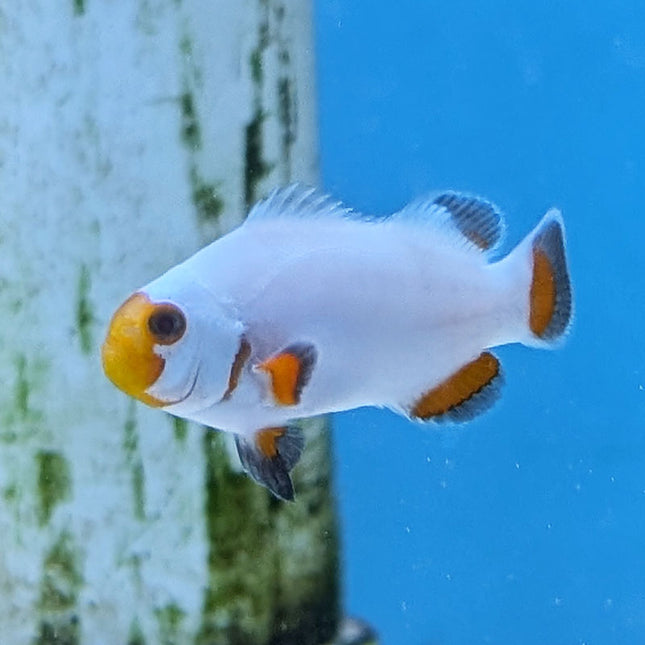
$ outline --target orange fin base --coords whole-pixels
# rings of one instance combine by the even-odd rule
[[[570,325],[572,313],[572,293],[565,252],[564,235],[561,220],[556,218],[547,221],[536,234],[532,246],[533,271],[530,292],[529,326],[532,333],[537,337],[545,341],[553,341],[564,334]]]
[[[466,421],[490,408],[499,396],[499,386],[501,382],[501,371],[498,359],[489,352],[484,352],[478,358],[464,366],[438,386],[428,391],[418,399],[409,412],[410,416],[418,420],[426,421],[431,419],[438,420]]]
[[[533,252],[533,274],[530,293],[530,314],[529,323],[532,332],[538,336],[542,337],[552,319],[555,308],[556,300],[555,281],[553,268],[546,253],[537,247]]]
[[[302,390],[309,380],[316,360],[316,352],[312,344],[293,344],[257,367],[270,375],[272,392],[274,398],[277,403],[284,406],[295,405],[299,403]]]
[[[255,439],[257,447],[263,456],[267,458],[272,458],[276,456],[278,452],[277,445],[277,440],[285,434],[286,430],[285,428],[268,428],[258,432],[255,436]]]

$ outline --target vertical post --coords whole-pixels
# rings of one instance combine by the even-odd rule
[[[133,2],[86,0],[17,2],[0,0],[0,309],[5,319],[0,331],[0,640],[18,645],[40,643],[207,643],[323,645],[336,631],[338,598],[336,522],[330,488],[328,436],[322,418],[308,423],[308,449],[294,474],[299,495],[295,504],[280,504],[244,476],[229,458],[225,437],[139,405],[112,388],[101,373],[98,349],[111,312],[127,294],[240,222],[249,205],[272,187],[292,180],[317,181],[317,153],[310,0],[140,0]]]

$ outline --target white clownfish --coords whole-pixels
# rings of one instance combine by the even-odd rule
[[[365,406],[385,406],[416,421],[465,421],[488,409],[498,397],[502,380],[499,362],[488,348],[516,342],[535,347],[549,347],[566,332],[572,316],[572,296],[565,255],[563,221],[558,210],[550,210],[535,229],[509,255],[498,261],[488,261],[503,235],[503,218],[494,204],[451,191],[417,201],[385,219],[361,216],[314,189],[297,184],[274,192],[254,207],[242,225],[134,293],[114,314],[102,350],[103,367],[110,380],[127,394],[177,416],[235,434],[240,461],[247,473],[281,499],[294,499],[290,472],[303,452],[302,431],[289,423],[296,419]]]

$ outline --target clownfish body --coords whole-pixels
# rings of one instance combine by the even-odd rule
[[[455,193],[445,193],[414,203],[388,218],[365,218],[312,189],[296,185],[275,192],[254,207],[244,224],[136,292],[114,313],[103,348],[103,365],[108,378],[129,395],[181,417],[233,433],[244,470],[282,499],[294,498],[289,472],[301,456],[303,441],[300,430],[289,423],[295,419],[369,405],[388,407],[416,421],[440,420],[465,421],[487,409],[498,397],[502,378],[499,362],[487,348],[513,342],[546,348],[564,334],[569,325],[572,307],[561,216],[551,209],[533,232],[510,254],[496,263],[487,260],[503,234],[502,216],[490,202]]]

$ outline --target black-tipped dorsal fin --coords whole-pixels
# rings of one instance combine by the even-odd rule
[[[247,222],[253,222],[265,219],[280,217],[313,218],[335,217],[346,218],[361,218],[361,215],[345,207],[337,200],[315,188],[299,183],[295,183],[283,188],[274,189],[266,198],[258,202],[250,211],[247,218]]]
[[[501,387],[503,380],[498,359],[489,352],[483,352],[479,357],[464,366],[443,382],[421,395],[406,411],[412,419],[422,421],[445,421],[462,422],[467,421],[489,409],[499,397]]]
[[[467,239],[480,249],[486,251],[496,247],[499,243],[503,234],[503,220],[501,214],[494,204],[479,198],[451,192],[447,192],[437,196],[434,201],[438,205],[444,207],[450,214],[455,225]]]
[[[393,218],[410,219],[418,223],[422,222],[436,228],[473,248],[483,251],[489,251],[498,246],[503,236],[504,228],[503,216],[494,204],[480,198],[456,192],[443,192],[412,203],[399,212],[392,216]]]
[[[235,435],[235,441],[241,463],[244,469],[251,478],[268,489],[279,499],[290,501],[294,500],[294,490],[291,478],[289,474],[300,458],[304,447],[304,437],[301,429],[295,426],[266,428],[257,432],[253,437]]]

